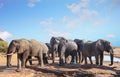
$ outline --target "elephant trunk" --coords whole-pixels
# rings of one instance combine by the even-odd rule
[[[110,55],[111,62],[110,66],[113,65],[113,56],[114,58],[113,54],[113,50],[111,50]]]
[[[7,55],[7,67],[10,67],[11,65],[11,59],[12,55]]]
[[[12,51],[9,46],[7,53],[7,67],[10,67],[11,65],[11,60],[13,52],[10,51]]]

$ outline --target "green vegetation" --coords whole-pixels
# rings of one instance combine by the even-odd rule
[[[7,51],[8,47],[8,43],[6,41],[0,40],[0,52],[4,52],[5,53]]]

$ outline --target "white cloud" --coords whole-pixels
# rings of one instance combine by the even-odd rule
[[[32,8],[35,7],[36,3],[40,2],[42,0],[29,0],[28,5],[28,7]]]
[[[89,0],[82,0],[81,2],[77,4],[78,3],[74,3],[70,5],[67,5],[67,9],[68,7],[73,13],[78,14],[79,14],[79,13],[81,10],[81,8],[86,8],[89,2]]]
[[[117,37],[113,34],[108,34],[107,37],[110,38],[114,38]]]
[[[99,13],[95,10],[93,10],[88,7],[90,0],[82,0],[78,3],[73,3],[66,6],[72,13],[76,15],[76,17],[70,17],[64,16],[63,19],[64,22],[67,27],[71,27],[80,26],[84,23],[87,22],[88,23],[92,22],[91,23],[96,20],[96,16],[97,17]]]
[[[67,32],[62,32],[56,31],[49,29],[45,30],[48,32],[49,36],[52,36],[50,37],[54,36],[58,37],[59,36],[63,37],[68,38],[72,35],[71,34]]]
[[[53,18],[52,17],[47,19],[46,19],[42,21],[40,21],[40,25],[45,26],[52,26],[53,24]]]
[[[0,31],[0,38],[4,39],[2,40],[7,40],[7,39],[12,37],[12,34],[8,33],[10,32],[4,31]]]
[[[73,13],[79,16],[81,20],[84,20],[82,21],[90,19],[94,16],[98,15],[98,12],[94,10],[88,9],[88,7],[87,7],[89,3],[90,0],[81,0],[81,2],[77,3],[72,3],[74,4],[67,5],[67,8],[71,10],[72,12]]]

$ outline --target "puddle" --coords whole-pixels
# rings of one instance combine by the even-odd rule
[[[110,56],[108,55],[104,55],[104,57],[103,61],[111,61],[110,58]],[[114,62],[120,62],[120,58],[118,58],[114,57]],[[95,57],[92,57],[92,60],[95,60]]]

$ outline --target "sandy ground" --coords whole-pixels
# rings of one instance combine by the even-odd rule
[[[20,72],[17,72],[15,71],[17,67],[16,68],[17,64],[17,57],[15,53],[12,57],[12,66],[14,67],[8,68],[6,66],[6,57],[2,56],[0,56],[0,77],[120,77],[120,63],[118,62],[114,63],[114,65],[113,66],[109,66],[110,62],[105,62],[104,60],[103,66],[97,66],[93,64],[94,65],[88,64],[87,65],[81,64],[82,65],[78,64],[67,64],[63,66],[59,66],[57,62],[58,62],[58,60],[56,57],[56,63],[52,64],[51,65],[51,60],[49,60],[49,62],[50,64],[43,66],[45,67],[40,67],[36,64],[38,64],[37,61],[34,61],[33,64],[35,65],[30,66],[27,62],[27,68]],[[115,56],[120,57],[120,48],[116,48],[115,50],[114,48],[114,52]]]

